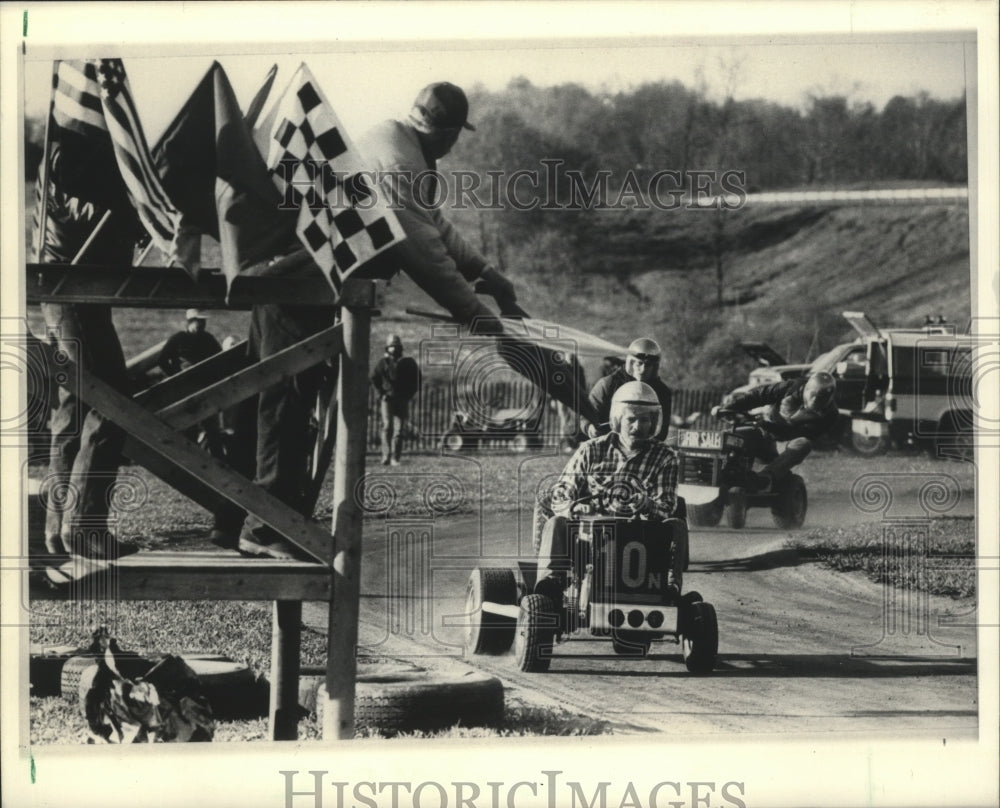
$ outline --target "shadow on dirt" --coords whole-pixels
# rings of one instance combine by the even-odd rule
[[[852,657],[846,654],[725,654],[720,656],[709,678],[888,678],[892,679],[931,676],[963,676],[976,674],[976,659],[967,657],[949,658],[925,657],[891,658]],[[660,660],[680,662],[679,653],[658,653],[654,650],[647,658],[630,660],[617,656],[572,655],[557,653],[553,658],[552,672],[561,675],[591,675],[631,677],[691,677],[680,663],[676,669],[664,670],[661,666],[653,664]],[[573,669],[570,665],[582,657],[590,660],[612,658],[622,663],[636,665],[631,669],[618,669],[613,672],[597,669]]]
[[[699,562],[694,558],[690,563],[690,572],[708,573],[717,572],[751,572],[798,566],[802,564],[817,561],[799,550],[792,548],[783,548],[741,558]]]

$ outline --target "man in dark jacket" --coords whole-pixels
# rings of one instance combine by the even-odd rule
[[[167,375],[174,375],[189,366],[200,362],[220,352],[222,348],[216,338],[206,330],[207,316],[197,309],[187,309],[186,314],[186,329],[175,333],[168,339],[160,353],[158,363]]]
[[[403,355],[403,346],[399,336],[394,334],[387,337],[385,354],[376,364],[371,376],[371,382],[380,398],[382,426],[381,432],[382,465],[400,465],[402,431],[408,416],[409,403],[419,389],[419,369],[414,359]]]
[[[766,462],[751,486],[756,490],[767,490],[775,480],[779,480],[805,459],[812,449],[812,441],[837,426],[839,415],[835,402],[836,381],[830,373],[818,372],[807,377],[756,387],[745,392],[726,396],[721,408],[745,412],[764,407],[763,420],[756,425],[737,428],[737,433],[742,436],[749,451]],[[779,454],[774,441],[788,441],[785,450]]]
[[[630,344],[624,366],[597,381],[589,393],[589,401],[600,421],[600,426],[595,426],[585,421],[581,421],[581,428],[592,438],[609,432],[611,402],[615,392],[623,385],[631,381],[641,381],[653,388],[660,402],[662,416],[659,429],[655,437],[660,440],[665,440],[670,423],[672,394],[670,388],[658,377],[661,355],[660,345],[651,338],[638,338]]]

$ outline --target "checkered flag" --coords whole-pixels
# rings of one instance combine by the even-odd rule
[[[404,237],[401,225],[371,185],[373,178],[364,176],[361,159],[332,108],[306,65],[302,63],[279,102],[268,139],[267,166],[276,185],[286,201],[298,206],[299,214],[296,233],[337,292],[350,273]]]

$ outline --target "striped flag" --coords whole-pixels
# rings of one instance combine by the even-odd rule
[[[48,181],[48,172],[44,160],[39,164],[35,187],[35,202],[33,207],[30,243],[27,246],[27,262],[36,263],[41,261],[43,246],[41,242],[41,223],[43,203],[43,191],[44,183]]]
[[[53,120],[56,125],[96,142],[109,142],[129,199],[134,207],[141,222],[158,247],[174,260],[178,257],[176,241],[180,228],[180,212],[175,208],[163,187],[153,162],[132,96],[123,64],[120,59],[68,60],[59,63],[54,89]],[[197,267],[186,267],[193,273]]]
[[[130,90],[123,63],[120,59],[101,59],[99,65],[100,97],[106,125],[112,141],[120,170],[140,219],[158,247],[173,257],[173,241],[179,229],[180,213],[173,205],[162,186],[152,160]]]

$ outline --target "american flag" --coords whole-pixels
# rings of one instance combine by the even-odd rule
[[[306,65],[302,63],[272,114],[268,115],[267,166],[279,191],[299,209],[297,235],[337,292],[348,275],[405,237],[398,220],[363,174],[364,166],[344,128]]]
[[[180,227],[180,213],[171,202],[163,187],[153,163],[132,96],[123,63],[120,59],[72,60],[59,62],[54,91],[53,115],[55,124],[89,137],[110,138],[119,170],[140,220],[158,247],[174,258],[174,240]]]

